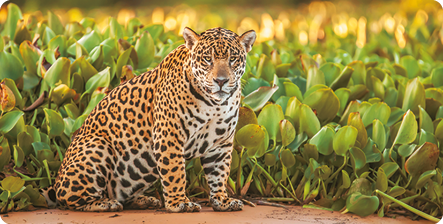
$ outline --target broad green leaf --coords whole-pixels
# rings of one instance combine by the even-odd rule
[[[354,70],[352,67],[346,66],[343,70],[341,74],[331,83],[330,88],[335,91],[336,90],[340,88],[344,88],[347,87],[350,80],[353,72]]]
[[[48,134],[52,136],[58,136],[62,134],[64,130],[64,123],[62,118],[60,114],[55,111],[50,109],[44,108],[45,115],[46,121],[48,128]]]
[[[64,33],[64,28],[60,20],[57,15],[56,15],[50,11],[48,11],[48,24],[51,29],[52,30],[53,30],[56,35],[59,35]]]
[[[349,150],[350,154],[350,158],[351,164],[355,171],[362,169],[366,164],[366,157],[364,153],[360,148],[356,147],[353,147]]]
[[[40,53],[39,49],[34,46],[30,41],[25,41],[20,44],[20,45],[19,49],[25,65],[27,71],[36,76],[38,75],[36,61],[39,61],[40,57]]]
[[[284,149],[281,153],[281,159],[282,163],[286,168],[290,168],[295,165],[296,161],[294,156],[290,150],[288,149]]]
[[[427,142],[423,144],[408,158],[408,159],[405,164],[405,169],[410,175],[414,176],[418,176],[425,172],[429,170],[434,170],[437,165],[437,163],[440,151],[436,145],[432,143]]]
[[[399,167],[397,163],[393,162],[389,162],[385,163],[381,166],[379,167],[382,168],[384,170],[386,175],[388,179],[397,171]]]
[[[306,89],[310,89],[312,87],[316,85],[325,85],[325,77],[322,71],[321,71],[315,66],[314,66],[307,69],[307,70]]]
[[[405,158],[408,157],[414,152],[417,145],[413,144],[409,145],[410,144],[403,144],[405,145],[401,145],[398,149],[398,154],[403,157]]]
[[[13,80],[17,80],[23,76],[24,72],[24,67],[22,63],[19,58],[5,51],[1,51],[3,52],[0,52],[0,80],[2,80],[5,78],[9,78]]]
[[[416,78],[409,81],[408,82],[405,91],[402,108],[405,111],[410,110],[415,114],[419,114],[419,105],[426,109],[426,98],[425,90],[423,84],[417,79],[419,78]]]
[[[298,100],[299,99],[303,100],[303,95],[300,90],[298,86],[291,82],[283,82],[285,88],[286,94],[286,96],[291,97],[295,96]]]
[[[364,113],[360,113],[362,114],[362,121],[365,127],[366,127],[371,124],[376,119],[377,119],[384,124],[387,124],[388,121],[391,113],[391,109],[390,108],[386,103],[380,102],[374,104],[367,109]]]
[[[87,93],[92,94],[97,88],[102,87],[108,87],[110,84],[111,79],[109,70],[110,68],[111,67],[107,67],[107,68],[101,71],[95,75],[90,78],[86,83],[85,87],[86,89],[82,96],[86,94]]]
[[[1,33],[1,36],[8,36],[12,41],[14,38],[14,36],[16,32],[17,24],[19,20],[23,19],[23,17],[19,7],[15,4],[11,3],[7,5],[7,7],[8,11],[6,21],[4,25],[3,29]]]
[[[307,105],[314,110],[316,110],[319,121],[323,124],[325,124],[333,120],[336,116],[336,115],[340,108],[340,102],[338,98],[331,89],[327,88],[322,88],[324,89],[319,89],[315,91],[306,97],[302,102]]]
[[[23,151],[19,146],[15,145],[14,145],[14,160],[15,166],[20,167],[22,166],[24,159],[25,156]]]
[[[26,132],[22,132],[18,134],[17,141],[18,145],[23,151],[25,156],[27,156],[33,152],[32,143],[34,140],[32,136],[28,133]]]
[[[373,140],[377,145],[380,150],[384,150],[384,149],[386,146],[387,140],[386,131],[384,125],[377,119],[375,119],[372,124],[372,138]]]
[[[406,55],[401,58],[400,63],[405,69],[407,72],[407,76],[411,79],[416,78],[414,77],[420,76],[421,72],[421,70],[417,61],[414,57],[410,55]]]
[[[43,78],[49,86],[53,88],[60,84],[65,84],[68,86],[70,86],[71,79],[70,70],[71,63],[69,59],[65,57],[59,57],[55,62],[47,71]]]
[[[347,106],[347,103],[349,99],[351,92],[349,89],[345,88],[342,88],[338,89],[334,92],[337,97],[338,97],[340,105],[340,109],[339,110],[338,115],[342,115]]]
[[[430,179],[436,175],[436,171],[434,170],[429,170],[420,175],[420,176],[416,184],[415,188],[418,189],[419,189],[425,186],[425,185]]]
[[[437,87],[443,86],[443,66],[439,66],[441,67],[434,68],[431,73],[431,79],[434,86]]]
[[[265,134],[258,124],[249,124],[244,126],[236,133],[236,138],[238,143],[244,147],[249,149],[257,146],[261,143],[262,143],[265,136],[263,135]]]
[[[419,107],[419,128],[425,130],[425,131],[430,133],[434,133],[434,126],[432,122],[432,120],[426,111],[420,106]]]
[[[370,196],[364,195],[358,192],[357,192],[353,194],[352,194],[347,198],[346,205],[347,210],[362,217],[365,217],[374,213],[378,208],[379,204],[379,200],[377,196]]]
[[[106,95],[104,93],[100,93],[95,95],[94,95],[90,101],[89,102],[82,115],[89,115],[96,106]]]
[[[352,126],[356,128],[358,132],[357,139],[358,142],[362,149],[366,144],[368,140],[367,132],[360,116],[360,113],[358,112],[354,112],[349,115],[348,122],[347,126]]]
[[[274,81],[273,80],[273,78],[276,71],[275,70],[274,66],[271,61],[269,57],[268,57],[264,54],[263,53],[260,57],[257,67],[257,69],[256,76],[265,80],[268,82]]]
[[[394,141],[394,144],[407,144],[411,143],[415,140],[417,133],[416,129],[417,131],[418,126],[414,115],[410,110],[408,110],[403,117],[401,124]]]
[[[376,189],[377,189],[385,193],[388,188],[388,180],[386,175],[384,171],[381,167],[379,167],[377,172]]]
[[[331,127],[327,126],[323,126],[320,131],[315,134],[309,141],[310,144],[316,145],[318,152],[324,155],[330,155],[333,151],[333,139],[335,134],[334,130]]]
[[[1,185],[3,189],[8,191],[12,193],[17,192],[24,186],[25,181],[23,180],[19,177],[10,176],[5,178],[1,181]]]
[[[86,51],[88,53],[94,48],[99,45],[101,41],[101,37],[100,36],[96,31],[93,31],[85,35],[80,39],[77,41]],[[76,43],[75,43],[68,47],[68,53],[71,55],[76,55]]]
[[[277,141],[281,140],[280,123],[281,120],[285,119],[283,113],[283,112],[280,106],[275,104],[269,104],[263,108],[257,119],[259,125],[263,125],[266,129],[269,135],[270,140],[274,141],[273,142],[273,148],[275,148],[276,144]]]
[[[320,129],[321,127],[320,122],[315,114],[309,106],[305,104],[301,104],[300,106],[299,113],[298,118],[299,116],[299,125],[300,133],[304,132],[310,137],[314,136]]]
[[[340,75],[340,71],[341,71],[340,67],[333,63],[329,62],[322,65],[321,66],[319,70],[323,72],[325,80],[325,84],[328,86],[330,86],[333,81]]]
[[[135,49],[139,58],[139,62],[138,67],[141,68],[148,68],[153,61],[154,60],[155,52],[155,48],[154,41],[149,32],[144,32],[137,41],[135,45]]]
[[[0,133],[4,134],[8,132],[12,129],[13,129],[19,120],[24,114],[22,111],[12,111],[7,113],[0,118]]]
[[[288,120],[284,119],[280,121],[280,128],[282,143],[284,147],[288,146],[295,138],[296,134],[296,132],[293,125],[288,121]]]
[[[350,126],[345,126],[341,128],[340,128],[338,132],[335,135],[333,139],[333,148],[337,155],[344,156],[345,156],[347,151],[352,147],[353,147],[357,139],[358,134],[358,130],[354,127]]]
[[[258,88],[258,89],[252,92],[243,99],[243,103],[249,106],[252,110],[257,111],[261,109],[268,101],[279,87],[276,85],[272,86],[274,87],[266,87],[266,86]]]

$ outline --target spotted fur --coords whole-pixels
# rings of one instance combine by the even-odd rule
[[[157,198],[144,196],[143,192],[160,177],[163,187],[165,208],[171,212],[192,212],[201,210],[199,205],[190,201],[186,196],[185,160],[199,156],[210,188],[210,200],[214,210],[219,211],[241,210],[243,206],[242,202],[228,197],[226,190],[227,179],[229,175],[235,127],[237,123],[240,100],[240,81],[246,65],[246,56],[255,41],[255,31],[249,31],[240,36],[228,30],[220,28],[209,29],[199,35],[190,29],[185,27],[184,34],[185,44],[172,51],[156,68],[132,79],[113,89],[96,107],[90,114],[67,150],[55,184],[46,194],[48,201],[53,201],[55,194],[57,203],[62,207],[73,210],[88,211],[120,211],[124,208],[142,209],[162,206]]]

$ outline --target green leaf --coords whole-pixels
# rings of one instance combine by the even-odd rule
[[[71,63],[69,59],[65,57],[59,57],[55,62],[48,70],[44,76],[43,78],[49,86],[53,88],[60,84],[65,84],[68,86],[70,86],[71,79],[70,70]]]
[[[1,36],[7,36],[12,40],[13,40],[16,32],[17,24],[19,20],[23,19],[23,17],[19,7],[15,4],[11,3],[7,5],[7,7],[8,11],[6,21],[4,25],[3,29],[1,33]]]
[[[260,57],[257,67],[257,69],[256,76],[265,80],[268,82],[269,82],[273,81],[274,75],[276,72],[274,66],[271,61],[269,57],[268,57],[264,54],[263,53]]]
[[[15,81],[22,77],[24,73],[24,67],[22,63],[19,58],[5,51],[1,51],[3,52],[0,52],[0,80],[2,80],[5,78],[9,78]]]
[[[12,111],[7,113],[0,118],[0,133],[4,134],[10,131],[16,125],[19,120],[24,114],[22,111]]]
[[[329,62],[322,65],[321,66],[319,70],[323,72],[325,80],[325,84],[328,86],[331,86],[331,83],[340,75],[340,71],[341,71],[340,67],[333,63]]]
[[[56,15],[50,11],[48,11],[48,24],[51,29],[56,35],[60,35],[64,33],[64,28],[60,20],[57,15]]]
[[[132,45],[131,47],[124,51],[119,57],[117,61],[116,74],[117,78],[120,78],[122,73],[122,69],[124,65],[128,65],[130,61],[130,59],[131,53],[134,49]]]
[[[335,135],[333,139],[333,148],[337,155],[344,156],[345,156],[347,151],[352,147],[353,147],[357,139],[358,131],[355,127],[349,126],[345,126],[341,128],[340,128],[338,132]]]
[[[96,106],[106,95],[107,94],[101,93],[95,95],[94,96],[90,101],[84,111],[82,115],[89,115]],[[74,129],[73,131],[75,131]]]
[[[33,75],[38,75],[36,61],[39,61],[40,55],[38,48],[37,48],[29,41],[25,41],[20,44],[19,50],[24,61],[25,66],[27,71],[31,73]]]
[[[419,114],[419,105],[426,109],[426,95],[425,90],[423,84],[417,79],[419,78],[416,78],[409,81],[408,81],[405,92],[403,102],[402,109],[405,111],[410,110],[415,114]]]
[[[385,128],[383,124],[377,119],[375,119],[372,124],[372,138],[373,140],[377,145],[380,150],[384,150],[385,146],[386,148],[386,144],[387,138]]]
[[[84,93],[83,92],[82,97],[87,93],[92,94],[97,88],[102,87],[108,87],[110,84],[111,79],[110,74],[110,67],[107,67],[107,68],[101,71],[95,75],[90,78],[86,83],[85,87],[86,89]]]
[[[283,112],[280,106],[275,104],[267,104],[262,110],[257,119],[259,125],[263,125],[266,129],[269,135],[270,140],[274,141],[273,142],[273,148],[275,148],[277,140],[278,137],[280,141],[281,136],[280,127],[280,121],[284,119],[285,119],[283,113]]]
[[[414,176],[418,176],[425,172],[429,170],[434,170],[437,165],[437,163],[439,156],[440,151],[436,145],[432,143],[428,142],[422,144],[408,159],[405,164],[405,169],[410,175]]]
[[[382,102],[378,102],[369,107],[363,114],[362,116],[362,120],[365,127],[366,127],[372,123],[375,119],[377,119],[384,124],[387,124],[388,121],[391,113],[391,109],[390,108],[387,104]]]
[[[236,134],[236,138],[238,143],[244,147],[249,149],[257,146],[262,143],[265,136],[263,135],[265,134],[258,124],[250,124],[243,126]]]
[[[416,78],[414,77],[420,76],[421,72],[419,65],[417,61],[414,57],[410,55],[405,55],[407,56],[403,56],[400,61],[401,66],[403,66],[407,72],[407,76],[411,79]]]
[[[305,104],[301,104],[300,106],[299,113],[299,125],[300,133],[304,132],[310,137],[314,136],[320,129],[321,127],[320,122],[315,114],[309,106]]]
[[[286,168],[290,168],[295,165],[296,161],[294,156],[290,150],[288,149],[284,149],[281,153],[281,159],[282,163]]]
[[[279,87],[276,85],[272,86],[274,87],[261,87],[255,91],[252,92],[243,99],[243,103],[251,107],[252,110],[257,111],[261,109],[268,101]]]
[[[334,92],[337,97],[338,97],[339,101],[340,108],[338,114],[338,115],[342,115],[348,104],[347,103],[349,100],[351,93],[351,92],[349,89],[345,88],[341,88],[339,89],[338,89]]]
[[[347,198],[346,205],[347,210],[362,217],[365,217],[374,213],[378,208],[379,204],[379,200],[377,196],[370,196],[364,195],[358,192],[357,192],[353,194],[352,194]]]
[[[96,46],[100,45],[101,39],[101,38],[97,32],[93,30],[93,31],[87,34],[82,37],[77,42],[85,49],[87,53],[91,52]],[[68,49],[68,53],[71,55],[76,55],[76,43],[73,43]]]
[[[336,115],[340,108],[340,102],[338,98],[331,89],[327,88],[323,88],[315,91],[303,99],[303,103],[307,105],[311,108],[317,111],[317,116],[320,123],[325,124],[333,120],[336,116]]]
[[[46,108],[44,108],[44,110],[47,126],[48,124],[48,134],[52,136],[58,136],[62,134],[64,130],[64,123],[62,118],[60,114],[53,110]]]
[[[347,87],[350,80],[353,72],[354,72],[354,69],[352,67],[346,66],[343,70],[341,74],[331,83],[330,88],[335,91],[336,90],[340,88],[344,88]]]
[[[23,163],[24,159],[25,156],[23,151],[19,146],[15,145],[14,146],[14,162],[16,166],[17,167],[21,167]]]
[[[327,126],[323,126],[320,131],[315,134],[309,141],[310,144],[316,145],[318,152],[322,154],[323,155],[330,155],[333,151],[333,139],[335,134],[334,130],[331,127]]]
[[[382,168],[385,172],[386,175],[388,179],[397,171],[399,167],[397,163],[393,162],[386,162],[388,163],[384,163],[380,168]]]
[[[414,115],[409,109],[403,117],[403,120],[395,138],[394,143],[395,144],[407,144],[411,143],[415,140],[417,133],[416,129],[417,131],[418,126]]]
[[[353,112],[355,113],[351,113],[348,118],[348,125],[351,126],[355,127],[358,131],[357,140],[359,146],[361,146],[361,148],[365,147],[366,144],[368,140],[367,132],[360,116],[360,113],[358,112]]]
[[[12,193],[18,192],[24,185],[25,181],[18,177],[10,176],[5,178],[1,181],[1,185],[3,189],[8,191]]]
[[[280,121],[280,128],[282,143],[284,147],[288,146],[295,138],[296,134],[296,132],[293,126],[288,120],[284,119]]]
[[[431,79],[434,86],[437,87],[443,86],[443,66],[439,66],[441,67],[434,68],[431,73]]]
[[[377,172],[376,189],[377,189],[385,193],[388,188],[388,179],[384,171],[381,167],[379,167]]]
[[[136,51],[139,58],[139,62],[138,67],[141,68],[147,68],[150,66],[154,59],[155,53],[155,48],[154,41],[149,32],[144,32],[137,41],[135,45],[135,51]]]
[[[428,171],[427,171],[422,174],[421,175],[418,180],[415,187],[417,189],[419,189],[425,186],[426,182],[427,184],[429,180],[436,175],[436,171],[434,170],[430,170]]]
[[[353,147],[349,150],[350,154],[350,158],[351,164],[355,171],[362,169],[366,164],[366,157],[364,153],[361,149],[356,147]]]

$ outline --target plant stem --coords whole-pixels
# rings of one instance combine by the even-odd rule
[[[376,193],[380,194],[380,195],[389,199],[405,208],[410,211],[420,216],[433,222],[437,223],[440,221],[439,219],[432,216],[416,209],[399,200],[395,199],[395,198],[388,195],[378,190],[375,190]]]

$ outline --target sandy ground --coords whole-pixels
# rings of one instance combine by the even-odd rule
[[[375,215],[363,218],[353,214],[342,214],[338,212],[333,212],[315,209],[303,208],[299,206],[289,206],[288,209],[266,206],[258,206],[254,208],[249,206],[245,206],[244,210],[239,212],[215,212],[209,207],[203,207],[201,212],[193,213],[186,213],[174,214],[165,212],[165,210],[127,210],[122,212],[100,213],[77,212],[53,209],[45,209],[28,212],[12,212],[5,215],[1,215],[1,219],[9,224],[14,223],[66,223],[79,224],[84,223],[93,224],[97,224],[101,223],[106,224],[153,223],[159,224],[164,223],[197,224],[230,224],[241,223],[239,224],[296,223],[325,224],[377,224],[381,223],[396,224],[431,224],[432,222],[422,220],[418,221],[414,221],[400,216],[395,219],[391,218],[381,218]]]

